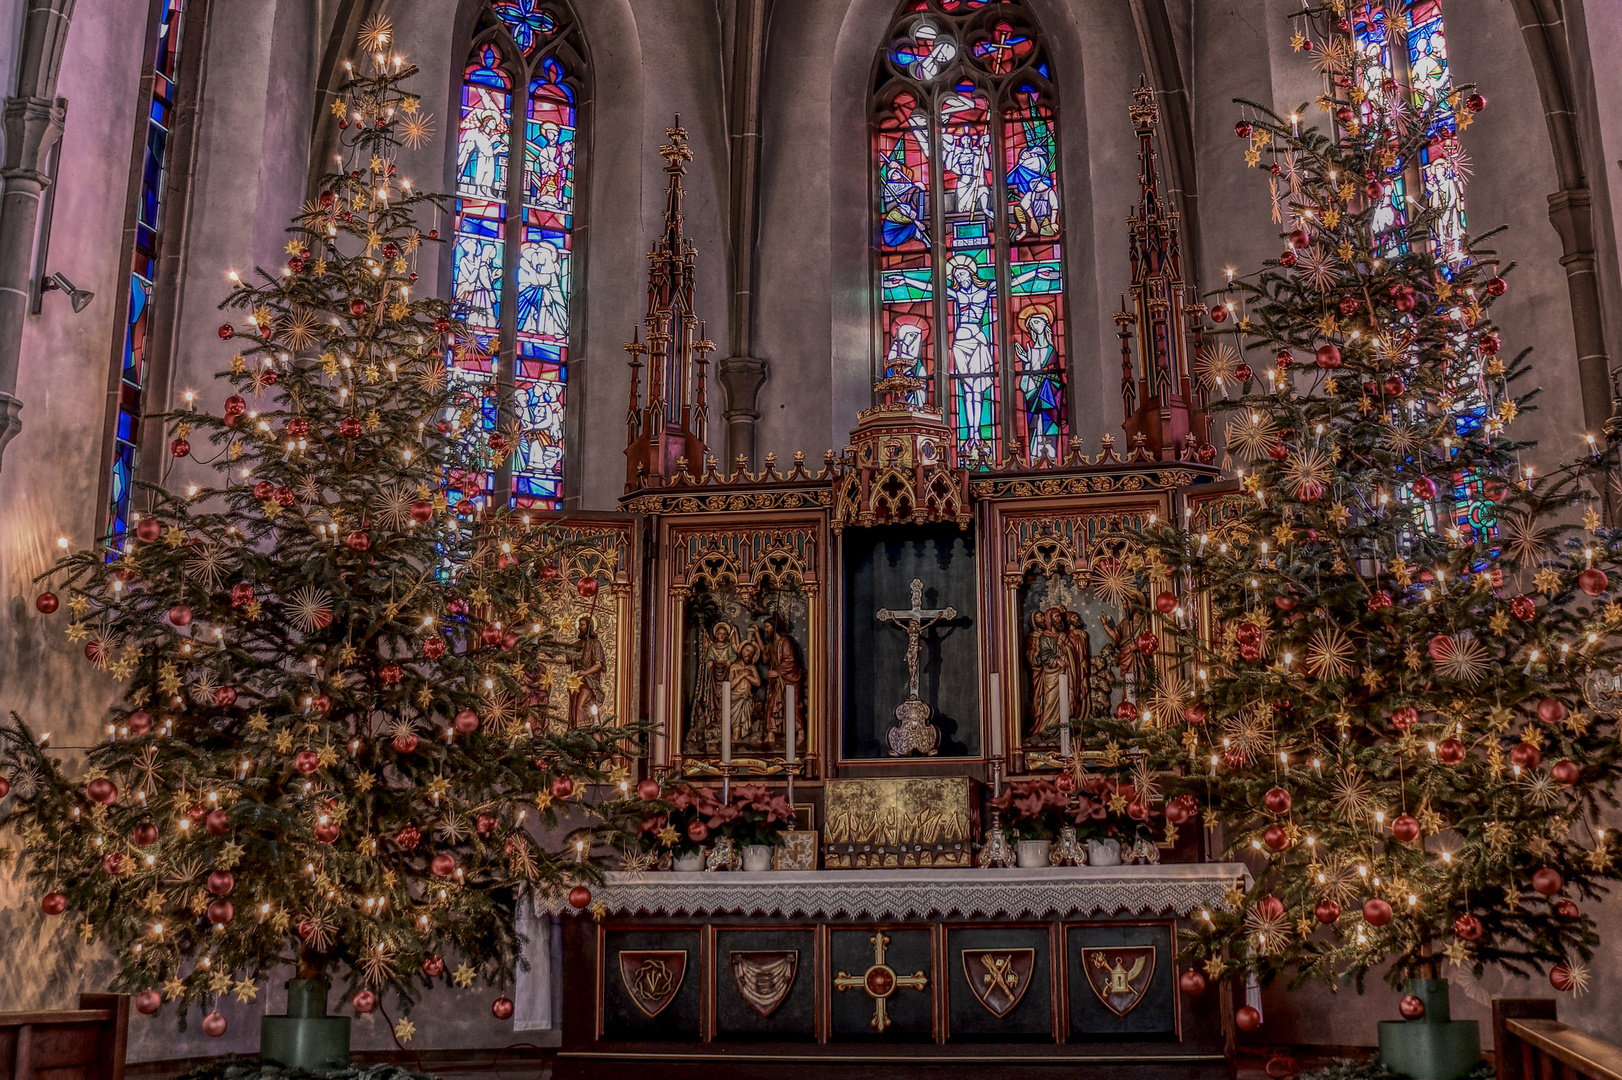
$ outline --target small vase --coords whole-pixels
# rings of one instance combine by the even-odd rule
[[[1087,840],[1089,864],[1093,866],[1113,866],[1120,865],[1122,861],[1120,845],[1118,841],[1112,838],[1107,838],[1102,840],[1092,839]]]
[[[772,850],[771,846],[763,844],[746,845],[742,850],[743,868],[745,872],[767,872],[772,870]]]
[[[1022,839],[1017,842],[1017,867],[1022,868],[1046,867],[1050,865],[1049,861],[1052,843],[1050,840],[1036,840]]]
[[[679,872],[695,873],[704,871],[704,854],[702,850],[692,850],[677,856],[672,862],[672,870]]]

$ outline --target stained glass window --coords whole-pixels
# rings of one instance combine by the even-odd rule
[[[457,153],[453,295],[475,337],[450,359],[454,378],[469,394],[456,420],[473,417],[487,435],[499,430],[506,438],[507,456],[477,472],[448,476],[450,489],[476,502],[505,499],[513,506],[552,509],[562,506],[565,459],[565,426],[575,252],[573,239],[577,174],[578,103],[584,64],[567,9],[541,0],[502,0],[488,5],[464,74]]]
[[[911,397],[914,406],[942,411],[955,433],[957,454],[968,460],[1010,458],[1028,463],[1062,456],[1067,435],[1065,306],[1056,120],[1050,72],[1032,21],[1020,4],[988,4],[983,0],[908,0],[895,23],[878,67],[873,101],[874,277],[878,302],[877,347],[884,375],[914,375],[925,382]]]
[[[159,0],[158,20],[150,51],[151,102],[146,117],[138,188],[132,212],[134,234],[110,467],[109,504],[109,532],[115,540],[129,529],[132,519],[134,486],[145,392],[150,384],[153,358],[149,351],[155,279],[164,219],[163,199],[172,149],[171,132],[181,64],[180,40],[186,0]]]

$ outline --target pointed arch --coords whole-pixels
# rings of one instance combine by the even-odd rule
[[[577,282],[584,276],[574,241],[584,189],[583,110],[590,69],[579,22],[563,0],[485,0],[475,23],[462,81],[452,184],[455,197],[451,276],[452,295],[473,332],[471,342],[450,357],[452,378],[467,391],[464,416],[474,416],[485,431],[505,435],[505,453],[478,472],[449,477],[449,486],[465,498],[539,509],[561,509],[572,464],[567,453],[566,422]]]
[[[875,63],[870,96],[873,200],[873,285],[878,295],[875,346],[883,372],[923,378],[913,403],[945,413],[962,456],[1031,461],[1063,458],[1069,433],[1066,381],[1068,322],[1064,272],[1056,91],[1037,20],[1023,3],[992,3],[987,0],[906,0],[894,20]]]

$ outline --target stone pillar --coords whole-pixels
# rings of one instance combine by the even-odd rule
[[[55,97],[57,78],[75,0],[33,0],[25,15],[16,94],[5,99],[3,111],[5,150],[0,169],[5,191],[0,200],[0,454],[20,430],[21,403],[16,397],[23,328],[28,309],[36,230],[42,191],[50,181],[40,169],[47,151],[60,136],[67,101]]]
[[[1584,188],[1563,190],[1549,196],[1550,219],[1562,242],[1563,252],[1561,263],[1566,269],[1577,349],[1578,371],[1582,395],[1585,429],[1598,437],[1611,413],[1612,392],[1597,273],[1590,189]]]
[[[732,293],[729,306],[730,355],[719,363],[716,376],[724,394],[725,450],[723,461],[729,463],[742,455],[753,469],[757,456],[758,394],[768,375],[765,361],[753,356],[753,330],[759,207],[761,70],[765,52],[768,0],[735,0],[728,118],[731,172],[729,230],[731,245],[729,272]]]

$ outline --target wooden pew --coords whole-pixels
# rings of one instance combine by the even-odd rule
[[[1551,999],[1493,999],[1493,1014],[1495,1058],[1497,1080],[1622,1080],[1622,1048],[1562,1024],[1556,1020],[1556,1002]]]
[[[78,1010],[0,1013],[0,1080],[123,1080],[130,1001],[129,995],[81,994]]]

